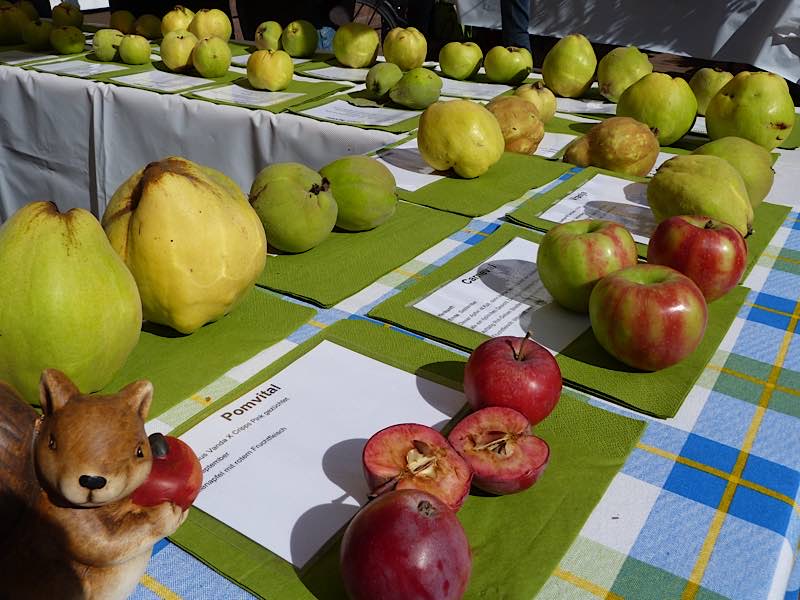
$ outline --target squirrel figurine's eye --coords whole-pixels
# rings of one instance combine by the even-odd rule
[[[144,458],[144,453],[141,445],[140,444],[137,448],[136,453],[136,457],[139,458]]]
[[[49,436],[48,447],[49,449],[54,450],[56,449],[56,442],[54,437],[52,434]]]

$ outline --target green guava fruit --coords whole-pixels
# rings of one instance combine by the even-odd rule
[[[284,50],[258,50],[251,54],[247,62],[247,77],[250,84],[253,88],[262,90],[277,91],[287,88],[293,79],[294,65],[290,56]]]
[[[401,70],[406,71],[422,66],[427,54],[427,41],[423,34],[414,27],[403,28],[397,27],[387,33],[383,41],[383,53],[386,61],[397,65]]]
[[[92,41],[93,52],[96,59],[105,62],[120,60],[119,51],[119,46],[124,35],[119,31],[114,29],[101,29],[95,32]]]
[[[380,39],[376,30],[366,24],[351,22],[339,27],[334,35],[332,43],[335,58],[343,65],[353,68],[361,68],[368,67],[375,63],[380,43]]]
[[[397,203],[396,182],[390,170],[375,159],[365,156],[355,155],[337,159],[320,170],[320,175],[330,182],[330,190],[339,208],[335,226],[347,231],[363,231],[372,229],[387,221],[395,212]]]
[[[712,140],[730,136],[743,137],[770,150],[778,146],[790,136],[796,117],[793,102],[786,81],[777,74],[765,72],[740,72],[719,91],[710,101],[706,110],[706,123],[709,136]]]
[[[30,22],[25,12],[18,7],[12,5],[10,6],[0,7],[0,45],[8,45],[21,43],[23,40],[23,30],[26,24]]]
[[[192,66],[192,54],[195,46],[198,40],[192,33],[186,30],[174,30],[166,33],[160,44],[160,55],[163,62],[168,69],[174,72],[181,72],[189,70]]]
[[[697,111],[699,115],[705,115],[706,110],[710,101],[733,77],[732,73],[716,68],[701,68],[693,75],[689,81],[689,86],[695,94],[697,101],[698,107]]]
[[[592,127],[587,134],[571,142],[566,149],[562,160],[581,167],[594,166],[628,175],[643,176],[647,175],[654,165],[660,149],[657,138],[647,125],[628,117],[611,117]]]
[[[180,157],[168,157],[159,161],[150,163],[127,179],[114,194],[103,216],[102,223],[111,245],[123,259],[136,280],[142,302],[143,315],[146,320],[168,326],[186,335],[230,312],[250,290],[263,269],[266,258],[266,241],[260,221],[241,189],[223,173]]]
[[[735,168],[724,159],[709,155],[683,155],[670,159],[661,165],[647,186],[647,198],[651,209],[658,222],[672,216],[685,215],[700,215],[728,223],[745,236],[750,232],[753,218],[753,211],[743,179]]]
[[[221,77],[226,75],[231,64],[231,50],[228,44],[224,39],[215,36],[199,39],[192,52],[192,63],[195,69],[202,77],[211,78]]]
[[[318,33],[313,24],[305,20],[297,20],[290,23],[284,28],[280,37],[280,42],[282,49],[288,53],[291,57],[297,57],[301,58],[313,56],[317,48],[318,42]]]
[[[85,46],[85,38],[81,30],[74,26],[61,26],[57,27],[53,26],[50,35],[50,44],[55,51],[60,54],[74,54],[82,52]]]
[[[650,73],[626,89],[622,94],[617,104],[616,115],[631,117],[655,129],[659,142],[663,146],[668,145],[678,140],[689,131],[694,123],[697,112],[697,102],[693,92],[684,79],[678,77],[674,78],[664,73]]]
[[[488,51],[483,62],[487,78],[493,82],[511,85],[517,85],[526,79],[533,69],[532,55],[526,48],[495,46]]]
[[[137,18],[134,27],[134,33],[150,40],[162,37],[161,30],[162,23],[160,18],[152,14],[143,14]]]
[[[137,34],[126,34],[121,40],[119,46],[119,55],[123,63],[134,65],[145,64],[150,62],[151,48],[148,40],[144,37]]]
[[[761,146],[743,138],[735,137],[724,137],[707,143],[695,150],[692,154],[713,155],[725,159],[739,172],[745,184],[750,202],[754,209],[760,204],[769,192],[773,184],[774,174],[770,153]]]
[[[536,106],[540,118],[545,124],[554,117],[557,107],[557,101],[553,92],[544,85],[543,81],[537,81],[533,83],[522,84],[514,91],[514,95],[522,98],[532,103]]]
[[[545,85],[557,95],[572,98],[576,98],[584,95],[591,85],[597,64],[596,56],[589,40],[581,34],[570,34],[558,41],[545,57],[542,67],[542,74]]]
[[[123,365],[139,339],[142,317],[142,307],[134,278],[110,244],[96,218],[86,210],[74,208],[62,214],[52,202],[29,203],[17,211],[0,229],[0,336],[0,379],[10,382],[29,403],[39,403],[38,384],[44,368],[56,368],[68,375],[84,393],[96,391],[106,386]]]
[[[187,29],[199,39],[212,36],[218,37],[227,42],[231,38],[232,30],[232,25],[229,17],[223,10],[216,9],[201,9],[196,12]]]
[[[195,14],[191,9],[177,5],[162,17],[160,27],[162,37],[173,31],[186,31],[194,18]]]
[[[452,168],[455,173],[464,178],[474,178],[483,174],[503,156],[505,142],[501,128],[496,118],[481,104],[469,100],[458,99],[436,102],[427,108],[421,115],[417,135],[418,148],[421,155],[428,165],[439,171],[446,171]]]
[[[482,63],[483,57],[483,52],[479,46],[473,42],[458,42],[455,41],[445,44],[441,49],[438,56],[440,68],[443,74],[453,79],[460,80],[468,79],[474,76],[478,71]]]
[[[40,16],[36,8],[33,3],[28,0],[19,0],[13,4],[20,9],[25,13],[29,20],[33,21],[39,19]]]
[[[633,46],[616,48],[604,56],[599,62],[597,68],[597,79],[600,92],[603,96],[612,102],[617,102],[622,93],[635,82],[653,71],[653,66],[646,55]]]
[[[260,24],[256,30],[255,35],[255,41],[257,49],[268,50],[282,50],[281,39],[283,29],[280,24],[275,21],[267,21]]]
[[[312,249],[324,241],[332,231],[337,219],[337,204],[330,190],[330,182],[315,171],[299,163],[276,163],[265,168],[258,174],[251,187],[250,202],[260,218],[270,247],[289,253],[299,253]]]
[[[389,91],[389,96],[393,102],[405,107],[417,110],[423,110],[439,99],[442,86],[442,79],[431,70],[422,67],[418,67],[404,73],[402,77]]]
[[[130,11],[124,10],[116,10],[111,13],[109,21],[109,28],[116,29],[120,31],[124,34],[134,33],[134,29],[136,18]]]
[[[402,70],[395,63],[381,62],[371,67],[366,76],[366,91],[370,98],[377,100],[381,100],[387,98],[389,92],[394,85],[398,83],[403,76]]]
[[[22,31],[23,40],[32,50],[45,50],[51,47],[49,39],[53,27],[51,21],[44,21],[37,19],[25,24]]]
[[[69,2],[64,1],[52,8],[51,15],[54,28],[64,26],[73,26],[79,28],[83,25],[84,16],[79,7]]]

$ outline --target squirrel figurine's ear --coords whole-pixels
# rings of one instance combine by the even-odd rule
[[[59,410],[72,398],[80,394],[79,390],[65,374],[55,369],[45,369],[42,374],[40,380],[40,402],[44,415],[48,416]]]
[[[144,380],[139,380],[129,384],[119,392],[127,403],[138,413],[142,420],[146,420],[147,415],[152,401],[153,393],[153,386],[151,382]]]

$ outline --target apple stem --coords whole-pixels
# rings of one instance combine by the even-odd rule
[[[526,330],[526,333],[519,348],[519,351],[514,350],[514,356],[515,360],[520,361],[524,360],[524,350],[525,344],[530,338],[530,332]]]

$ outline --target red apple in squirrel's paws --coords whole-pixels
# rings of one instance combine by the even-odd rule
[[[373,435],[364,447],[362,461],[364,473],[373,498],[395,489],[420,489],[435,496],[456,512],[463,503],[469,491],[472,477],[472,472],[469,466],[438,431],[421,424],[398,424],[386,428]]]
[[[157,433],[149,436],[153,459],[151,471],[145,482],[134,491],[131,497],[134,503],[143,506],[151,506],[165,502],[172,502],[186,510],[191,506],[200,491],[203,477],[200,463],[192,448],[178,438]]]
[[[734,227],[725,223],[702,216],[673,216],[661,222],[650,238],[647,257],[648,263],[669,266],[687,276],[699,287],[707,302],[720,298],[738,284],[745,270],[747,261],[747,248],[744,238]]]
[[[466,534],[455,513],[436,497],[423,491],[406,489],[388,492],[369,503],[356,514],[349,524],[342,539],[340,555],[340,570],[348,597],[352,600],[406,600],[415,599],[458,600],[463,597],[468,584],[472,566],[471,554]]]
[[[557,362],[547,349],[532,340],[526,334],[525,338],[506,336],[492,338],[484,342],[473,351],[465,367],[464,378],[464,392],[469,403],[475,410],[489,406],[505,406],[519,411],[534,425],[546,418],[554,408],[559,399],[562,387],[561,373]]]
[[[448,436],[448,440],[474,471],[473,485],[487,492],[500,495],[516,493],[532,486],[546,469],[550,455],[549,445],[542,439],[533,435],[530,423],[525,416],[516,410],[504,407],[487,407],[467,416],[456,425]]]

